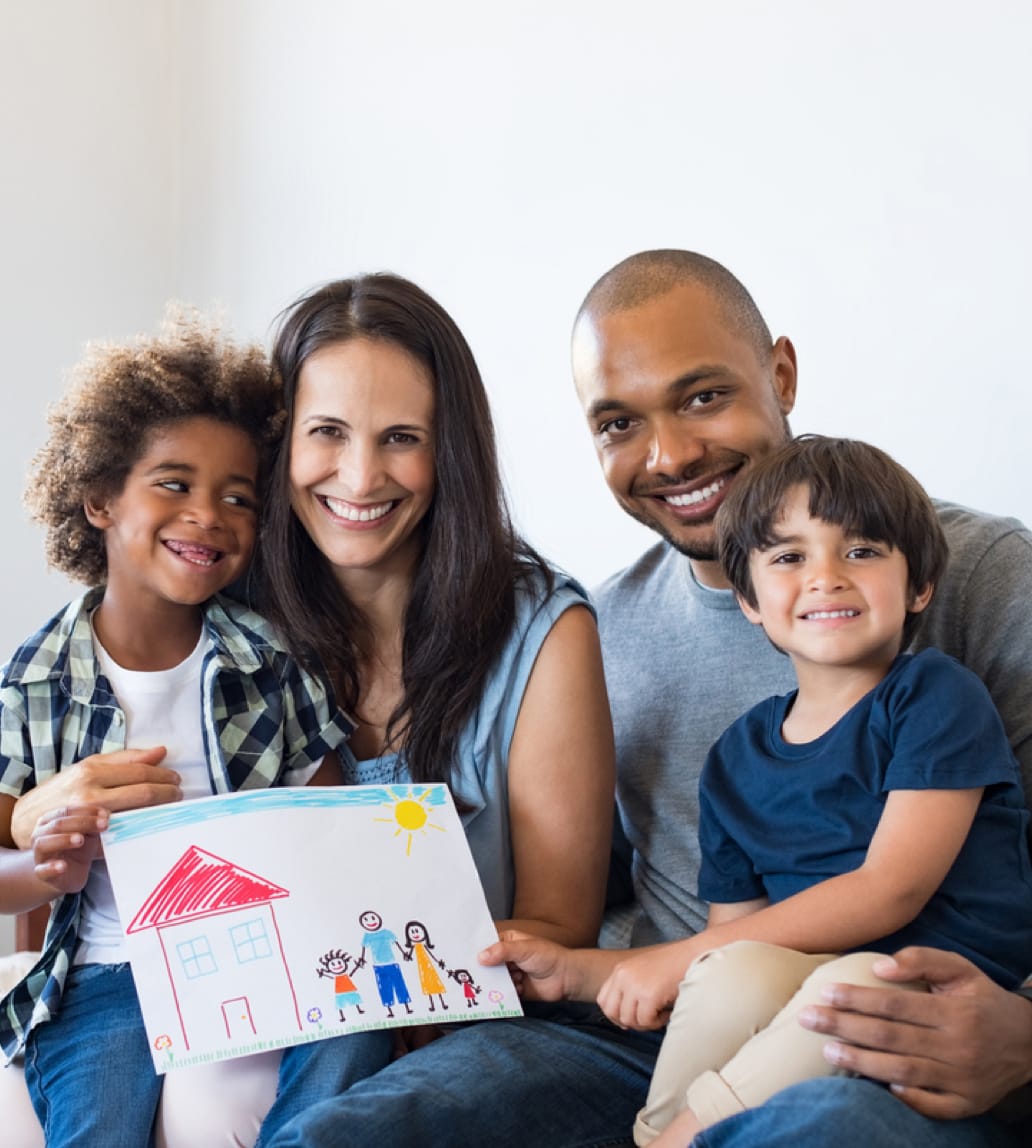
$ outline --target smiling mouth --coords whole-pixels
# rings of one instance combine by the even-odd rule
[[[678,508],[690,507],[704,503],[713,498],[725,488],[729,480],[729,476],[723,475],[705,486],[683,494],[657,496],[669,505]]]
[[[857,617],[861,614],[859,610],[851,609],[838,609],[834,610],[813,611],[802,615],[803,620],[828,620]]]
[[[193,565],[205,568],[211,567],[220,561],[224,556],[223,552],[214,548],[198,544],[184,542],[177,540],[167,540],[163,543],[166,548],[179,557]]]
[[[400,500],[392,500],[380,503],[359,507],[347,502],[326,496],[317,496],[319,500],[335,517],[352,522],[371,522],[379,520],[388,514],[398,505]]]

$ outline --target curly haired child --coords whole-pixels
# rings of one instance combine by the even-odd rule
[[[50,438],[35,458],[25,501],[47,530],[46,555],[51,565],[90,587],[17,649],[0,676],[0,911],[17,912],[52,902],[43,954],[28,976],[0,1003],[0,1040],[7,1060],[24,1049],[26,1081],[49,1145],[149,1144],[162,1082],[152,1065],[99,838],[112,811],[243,789],[336,780],[332,754],[351,730],[323,683],[302,670],[287,656],[262,618],[219,594],[245,573],[253,550],[264,468],[283,421],[280,389],[259,347],[236,347],[196,315],[172,313],[159,337],[91,348],[64,398],[50,414]]]

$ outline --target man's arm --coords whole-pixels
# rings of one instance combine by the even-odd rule
[[[806,1008],[799,1017],[803,1026],[834,1038],[824,1048],[825,1059],[838,1067],[888,1084],[907,1105],[932,1118],[957,1119],[984,1112],[1013,1090],[1032,1080],[1032,1002],[995,984],[969,961],[956,954],[918,947],[905,949],[873,965],[875,973],[888,981],[926,980],[932,988],[928,995],[887,987],[883,990],[836,984],[824,989],[827,1006]]]

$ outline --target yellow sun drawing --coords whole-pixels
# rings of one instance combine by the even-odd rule
[[[430,813],[423,803],[429,798],[429,791],[424,791],[417,798],[410,789],[407,795],[393,797],[392,817],[376,817],[376,821],[398,826],[393,835],[397,837],[403,833],[407,834],[405,854],[410,856],[414,834],[419,833],[425,836],[428,829],[434,829],[442,832],[446,831],[443,826],[429,822]]]

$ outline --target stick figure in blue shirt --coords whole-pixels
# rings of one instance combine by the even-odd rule
[[[378,993],[390,1019],[394,1019],[392,1004],[404,1005],[406,1013],[411,1014],[410,995],[394,952],[395,946],[401,955],[405,951],[394,933],[383,927],[382,919],[376,911],[368,910],[359,915],[359,924],[365,931],[362,938],[362,946],[356,968],[366,965],[365,952],[368,947],[373,968]]]

